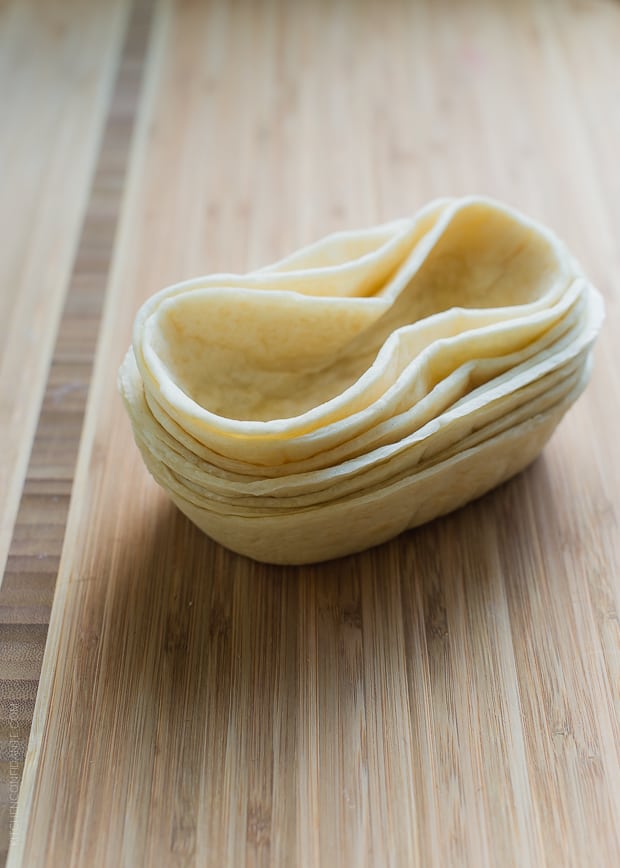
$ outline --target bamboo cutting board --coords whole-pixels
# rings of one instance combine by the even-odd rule
[[[72,492],[68,519],[52,536],[64,539],[8,866],[438,866],[613,866],[620,851],[619,423],[618,320],[620,193],[616,164],[620,137],[618,102],[620,9],[614,2],[347,2],[171,2],[118,4],[110,13],[107,51],[117,75],[99,85],[100,137],[92,133],[93,166],[74,257],[93,278],[82,286],[78,265],[65,281],[65,301],[45,395],[11,539],[3,589],[17,607],[55,512],[47,499],[60,472],[42,446],[50,428],[66,450],[81,437],[75,477],[65,454],[63,498]],[[256,268],[334,229],[368,225],[413,212],[430,197],[476,191],[496,196],[551,224],[569,243],[607,299],[608,315],[591,385],[537,462],[518,478],[459,512],[358,556],[302,569],[262,566],[223,550],[192,527],[146,476],[114,384],[136,309],[149,294],[168,283],[209,271]],[[52,398],[73,352],[90,387],[84,422],[69,379],[55,405]]]

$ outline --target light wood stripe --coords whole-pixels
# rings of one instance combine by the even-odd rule
[[[0,574],[2,578],[38,419],[55,337],[75,254],[124,31],[128,6],[127,0],[112,0],[105,4],[93,4],[86,0],[51,3],[40,0],[8,0],[0,10],[0,101],[3,119],[0,134],[0,169],[2,192],[0,203],[0,236],[3,240],[0,261],[0,525]]]
[[[4,864],[8,847],[8,837],[16,806],[16,790],[22,773],[64,533],[104,295],[106,289],[136,109],[140,95],[143,65],[149,37],[151,3],[146,0],[134,3],[117,59],[116,76],[108,99],[103,130],[76,253],[52,357],[40,413],[0,591],[0,676],[0,771],[2,787],[0,802],[0,864]]]

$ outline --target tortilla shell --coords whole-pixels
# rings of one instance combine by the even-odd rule
[[[168,287],[146,301],[135,319],[132,344],[119,371],[119,385],[145,465],[180,509],[213,539],[256,560],[286,564],[320,561],[359,551],[464,505],[524,469],[538,454],[590,378],[593,346],[605,315],[602,299],[563,244],[547,229],[504,205],[482,197],[435,200],[413,217],[370,229],[337,233],[248,275],[217,274]]]

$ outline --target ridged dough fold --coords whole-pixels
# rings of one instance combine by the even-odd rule
[[[266,268],[244,275],[215,275],[171,286],[147,300],[136,317],[132,344],[119,373],[119,384],[141,452],[149,471],[190,519],[223,545],[256,559],[277,563],[318,561],[358,551],[460,506],[517,473],[533,460],[589,379],[592,347],[604,316],[602,300],[562,243],[550,231],[503,205],[481,197],[434,201],[415,216],[372,229],[332,235]]]

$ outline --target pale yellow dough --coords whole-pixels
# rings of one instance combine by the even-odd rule
[[[457,507],[515,474],[534,458],[589,379],[592,347],[603,318],[603,302],[561,242],[552,233],[503,205],[480,197],[433,202],[414,217],[369,230],[335,234],[272,265],[246,275],[216,275],[175,285],[150,298],[136,316],[133,342],[119,374],[119,384],[146,466],[182,510],[213,538],[244,555],[281,564],[317,561],[357,551]]]

